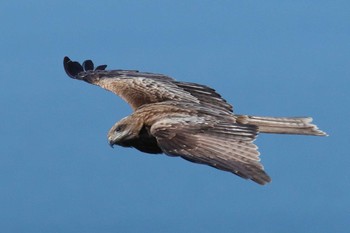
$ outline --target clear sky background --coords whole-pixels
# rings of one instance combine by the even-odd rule
[[[140,232],[280,232],[349,232],[350,200],[350,155],[348,151],[350,127],[350,5],[349,1],[320,1],[1,1],[0,6],[1,35],[0,40],[0,111],[0,232],[66,232],[104,233],[115,232],[133,233]],[[262,162],[273,180],[269,185],[261,186],[228,173],[205,166],[192,164],[179,158],[145,154],[136,150],[118,147],[110,148],[106,136],[109,129],[116,121],[131,113],[130,107],[118,97],[97,87],[68,78],[63,69],[62,60],[67,55],[74,60],[92,59],[97,64],[107,64],[109,69],[135,69],[166,74],[180,80],[203,83],[214,88],[234,105],[235,113],[280,116],[312,116],[316,124],[331,136],[327,137],[272,135],[260,135],[256,142],[260,148]]]

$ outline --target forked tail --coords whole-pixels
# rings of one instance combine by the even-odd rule
[[[311,123],[312,121],[312,117],[265,117],[242,115],[236,115],[237,119],[237,123],[245,124],[249,124],[258,126],[259,132],[264,133],[288,134],[314,135],[317,136],[327,136],[327,134],[319,129],[316,125]]]

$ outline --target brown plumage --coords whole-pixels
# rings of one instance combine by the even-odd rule
[[[271,181],[270,177],[266,174],[261,164],[257,147],[253,142],[259,132],[266,133],[316,135],[321,136],[327,135],[311,123],[312,119],[307,117],[262,117],[234,114],[232,106],[225,101],[214,89],[203,85],[185,82],[179,82],[169,77],[160,74],[144,73],[132,70],[105,70],[105,65],[94,68],[92,61],[88,60],[81,65],[65,56],[64,61],[65,71],[71,78],[81,80],[99,86],[116,94],[129,103],[134,111],[131,115],[122,119],[111,128],[108,134],[108,139],[111,146],[116,145],[127,147],[133,147],[143,152],[156,154],[164,153],[170,156],[179,156],[191,162],[209,165],[218,169],[231,172],[243,178],[252,180],[260,184],[265,184]]]

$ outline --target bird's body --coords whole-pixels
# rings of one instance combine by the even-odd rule
[[[134,71],[114,70],[108,71],[104,70],[106,66],[99,66],[94,70],[93,63],[88,60],[81,65],[65,57],[64,66],[67,73],[71,78],[82,80],[92,84],[100,86],[120,96],[131,105],[134,111],[131,115],[122,119],[111,128],[108,134],[108,140],[111,145],[118,145],[126,147],[133,147],[143,152],[155,154],[164,153],[170,156],[179,156],[192,162],[206,164],[224,171],[228,171],[244,178],[252,180],[260,184],[270,183],[270,178],[265,172],[260,162],[259,153],[256,146],[253,142],[259,132],[287,134],[327,135],[311,123],[312,118],[268,117],[260,117],[234,114],[232,106],[225,101],[214,89],[199,84],[176,81],[169,77],[160,74],[144,73]]]

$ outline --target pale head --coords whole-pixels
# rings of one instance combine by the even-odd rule
[[[133,119],[132,115],[127,117],[126,117],[121,120],[114,125],[109,131],[107,136],[110,146],[117,145],[128,147],[129,146],[129,142],[138,138],[142,125],[137,120]]]

